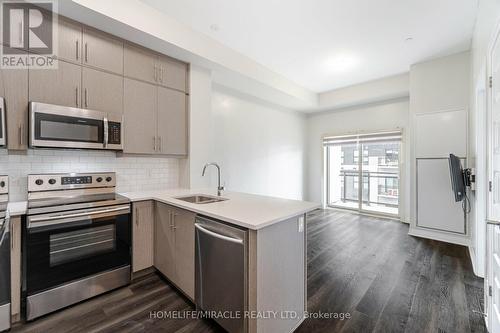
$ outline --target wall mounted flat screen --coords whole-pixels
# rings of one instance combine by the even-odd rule
[[[462,201],[465,197],[465,183],[463,169],[459,158],[453,154],[449,154],[449,165],[451,180],[452,187],[454,194],[456,203]]]

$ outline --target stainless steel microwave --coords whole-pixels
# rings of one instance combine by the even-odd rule
[[[35,102],[30,102],[29,108],[30,140],[30,147],[68,148],[89,149],[114,150],[123,150],[123,116],[104,112],[55,105]]]
[[[0,97],[0,146],[2,146],[6,145],[6,126],[5,107],[5,103],[4,99]]]

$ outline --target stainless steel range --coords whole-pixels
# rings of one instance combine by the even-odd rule
[[[10,223],[7,209],[8,197],[8,176],[0,176],[0,331],[2,331],[10,328],[11,308],[11,297],[10,274]]]
[[[115,173],[71,173],[69,174],[28,175],[28,211],[23,226],[23,304],[25,319],[31,320],[51,312],[130,283],[131,269],[131,229],[130,200],[115,193],[116,179]]]

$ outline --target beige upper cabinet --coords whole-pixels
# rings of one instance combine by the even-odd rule
[[[125,78],[124,83],[124,153],[135,153],[152,154],[156,152],[158,143],[156,137],[157,103],[157,90],[156,86],[143,82],[131,79]]]
[[[58,59],[62,59],[69,62],[78,63],[82,63],[82,26],[59,17],[58,20],[58,44],[57,55]]]
[[[91,66],[119,74],[123,74],[123,42],[110,36],[109,35],[84,26],[83,31],[83,63],[86,65]]]
[[[5,103],[6,115],[7,143],[7,148],[13,150],[24,150],[28,148],[28,80],[28,69],[0,69],[0,96],[4,98]]]
[[[154,250],[154,203],[153,201],[142,201],[133,203],[133,273],[153,266]]]
[[[149,50],[136,46],[128,44],[125,44],[124,51],[124,76],[152,83],[157,83],[158,79],[157,55]]]
[[[165,56],[160,56],[159,59],[158,66],[160,73],[160,79],[159,81],[160,85],[174,89],[186,92],[187,90],[187,80],[188,66],[187,64],[173,59]]]
[[[166,88],[160,87],[158,89],[158,124],[159,150],[161,154],[176,155],[187,155],[187,116],[186,97],[185,93]]]
[[[88,109],[123,114],[123,98],[124,94],[123,89],[124,82],[122,76],[117,75],[101,71],[86,67],[82,67],[82,107]]]
[[[59,105],[73,107],[82,107],[80,102],[81,96],[81,66],[69,63],[59,60],[57,69],[34,69],[29,71],[29,100],[35,102],[39,102]]]
[[[154,266],[169,279],[175,283],[176,278],[175,265],[175,238],[172,220],[172,207],[157,202],[156,207],[155,221],[154,262]]]
[[[196,214],[192,212],[177,208],[174,208],[172,214],[173,222],[173,226],[175,233],[175,247],[176,279],[175,284],[190,297],[194,300],[195,284],[195,222]]]

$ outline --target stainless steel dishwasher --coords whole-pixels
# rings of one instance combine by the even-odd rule
[[[247,309],[247,255],[248,231],[213,220],[198,215],[195,225],[196,245],[195,263],[196,267],[195,280],[195,301],[198,309],[205,311],[217,311],[218,315],[215,321],[226,330],[231,333],[244,332],[246,328],[246,321],[244,313]],[[228,318],[220,318],[219,314],[227,312]]]

